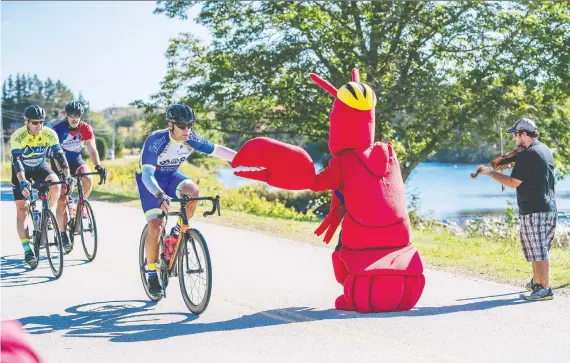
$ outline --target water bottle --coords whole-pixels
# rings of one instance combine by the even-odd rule
[[[74,218],[76,214],[76,210],[77,206],[75,200],[72,198],[70,198],[69,202],[69,206],[71,213],[71,218]]]
[[[180,233],[180,219],[178,222],[171,230],[170,236],[164,241],[164,257],[166,261],[170,261],[171,258],[174,251],[175,246],[178,240]]]
[[[39,218],[39,211],[38,211],[34,209],[33,212],[33,219],[34,225],[38,222]]]

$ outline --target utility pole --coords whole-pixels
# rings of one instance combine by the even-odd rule
[[[112,129],[112,137],[111,156],[111,160],[114,160],[115,158],[115,132],[116,134],[115,119],[114,117],[115,113],[115,106],[114,103],[111,111]]]
[[[4,146],[5,148],[4,141],[4,136],[3,123],[3,119],[0,111],[0,139],[1,137],[0,146],[0,162],[4,162],[4,153],[5,151]]]
[[[88,124],[92,125],[91,118],[91,114],[90,103],[88,100],[85,105],[87,109],[87,118]]]

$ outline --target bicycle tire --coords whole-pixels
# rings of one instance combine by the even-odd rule
[[[51,210],[47,209],[42,212],[45,213],[44,218],[42,225],[41,237],[40,240],[44,242],[46,253],[50,267],[55,278],[58,279],[62,274],[64,265],[63,262],[63,254],[64,254],[61,236],[59,232],[59,229],[56,218]],[[59,251],[58,259],[60,268],[57,270],[52,260],[52,256],[50,250],[50,242],[47,237],[48,229],[48,222],[51,218],[54,234],[56,247]]]
[[[96,256],[97,252],[98,242],[98,235],[96,222],[93,210],[90,204],[87,200],[83,200],[80,213],[76,218],[80,218],[80,234],[84,252],[89,262],[93,261]],[[91,254],[88,250],[85,240],[85,229],[83,223],[83,214],[84,209],[87,211],[88,219],[91,220],[91,227],[93,231],[93,251]],[[78,223],[77,219],[75,223]]]
[[[146,270],[145,241],[146,239],[148,229],[148,225],[145,225],[141,237],[139,247],[139,269],[144,290],[147,296],[151,301],[156,302],[162,299],[162,296],[159,297],[152,295],[149,291]]]
[[[208,247],[202,234],[197,230],[193,228],[184,234],[185,235],[179,247],[178,256],[178,275],[182,296],[186,305],[191,312],[196,315],[199,315],[205,311],[209,303],[212,290],[212,266]],[[204,260],[199,262],[204,264],[202,268],[206,274],[204,280],[206,284],[205,294],[201,300],[196,302],[192,300],[192,298],[188,293],[185,282],[186,273],[184,268],[189,266],[188,253],[193,253],[197,257],[195,247],[198,246],[202,249]],[[189,245],[193,247],[191,252],[188,249]],[[188,274],[189,276],[192,272],[188,269]]]

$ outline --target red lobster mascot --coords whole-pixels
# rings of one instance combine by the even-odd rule
[[[245,143],[232,162],[233,167],[257,167],[261,170],[235,171],[235,175],[265,182],[275,187],[292,190],[334,191],[329,214],[315,232],[318,236],[325,232],[324,241],[329,242],[338,226],[342,223],[339,244],[331,256],[336,279],[344,288],[344,293],[335,300],[336,309],[357,311],[362,313],[410,310],[416,304],[422,293],[425,282],[422,262],[416,249],[411,245],[410,226],[405,197],[405,188],[396,155],[390,143],[374,142],[376,95],[368,85],[360,82],[358,69],[352,69],[352,80],[338,90],[331,84],[315,74],[310,74],[310,79],[334,97],[330,120],[329,147],[332,157],[327,168],[316,174],[312,159],[303,149],[268,138],[256,138]]]

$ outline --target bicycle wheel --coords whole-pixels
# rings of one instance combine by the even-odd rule
[[[148,229],[148,225],[146,225],[143,230],[140,241],[139,250],[139,267],[142,283],[146,294],[149,299],[155,302],[161,300],[161,296],[158,297],[150,294],[149,289],[147,278],[147,264],[145,248],[145,243]]]
[[[57,279],[62,275],[63,269],[63,247],[60,233],[56,218],[51,210],[48,209],[43,211],[44,217],[42,225],[41,240],[44,244],[50,267],[56,279]],[[52,229],[49,228],[49,223],[51,223]]]
[[[209,303],[212,289],[212,269],[209,251],[205,240],[201,233],[195,229],[190,229],[185,235],[179,246],[178,257],[178,274],[181,291],[185,304],[192,313],[198,315],[205,311]]]
[[[81,226],[80,231],[81,239],[84,251],[86,256],[89,261],[93,261],[96,255],[97,251],[97,245],[98,241],[97,228],[94,214],[92,208],[90,204],[87,200],[83,200],[80,214],[76,218],[80,219]]]

